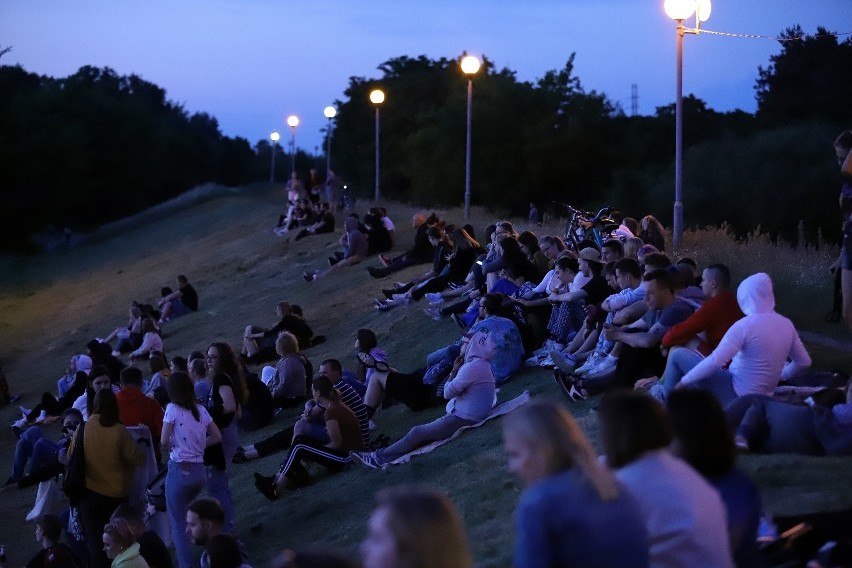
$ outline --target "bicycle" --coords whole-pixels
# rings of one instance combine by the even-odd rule
[[[570,214],[565,228],[564,243],[578,252],[580,244],[584,241],[592,241],[600,248],[605,241],[610,239],[619,225],[610,215],[615,209],[610,206],[601,208],[597,213],[580,210],[567,203],[560,203]]]

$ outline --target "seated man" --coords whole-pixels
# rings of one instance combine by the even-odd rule
[[[775,303],[772,281],[766,273],[757,273],[743,280],[737,291],[737,300],[745,316],[730,327],[712,353],[688,370],[671,368],[664,378],[664,385],[668,390],[687,386],[709,390],[725,405],[738,397],[752,394],[772,397],[780,379],[792,377],[810,366],[812,360],[800,339],[792,322],[774,311]],[[722,367],[731,361],[727,371]]]
[[[412,428],[403,438],[391,445],[373,452],[353,451],[352,458],[367,467],[378,469],[423,445],[434,441],[448,438],[461,428],[475,424],[486,418],[494,405],[496,393],[494,379],[490,363],[495,348],[487,332],[477,332],[465,344],[443,389],[444,398],[450,401],[447,406],[447,414],[433,422]]]
[[[177,276],[178,290],[164,296],[158,303],[161,313],[158,323],[159,328],[167,321],[198,310],[198,294],[185,275]]]
[[[329,269],[324,272],[315,269],[313,272],[304,271],[303,278],[308,282],[312,282],[318,279],[326,276],[342,268],[355,265],[361,262],[367,258],[368,244],[366,235],[359,230],[359,226],[358,219],[350,215],[345,220],[345,235],[341,238],[345,242],[344,251],[342,259],[332,264]]]
[[[297,241],[308,236],[321,234],[325,234],[334,232],[336,219],[330,211],[330,206],[327,202],[323,202],[320,207],[319,219],[311,225],[301,230],[296,236],[294,240]]]
[[[381,278],[408,267],[429,262],[434,257],[435,249],[427,234],[428,228],[435,225],[440,221],[434,212],[428,219],[423,213],[416,213],[412,218],[412,228],[416,230],[413,247],[401,255],[391,259],[385,255],[379,255],[384,266],[381,268],[369,267],[368,272],[375,278]]]
[[[692,308],[683,302],[676,299],[670,275],[666,270],[656,270],[644,276],[645,300],[649,311],[638,320],[629,325],[618,327],[614,325],[605,326],[603,333],[605,339],[621,343],[621,352],[613,374],[605,375],[598,375],[577,382],[576,386],[580,395],[585,396],[592,392],[599,392],[616,385],[633,385],[637,379],[650,374],[658,374],[664,366],[665,361],[659,349],[663,336],[670,327],[685,320],[692,312]]]
[[[66,451],[76,429],[83,420],[83,416],[78,410],[69,408],[62,413],[62,435],[55,443],[45,437],[43,431],[37,426],[32,427],[23,432],[16,444],[13,461],[12,474],[3,485],[8,486],[17,483],[19,488],[25,488],[50,479],[63,472],[64,466],[59,462],[60,454]],[[29,470],[25,469],[29,460]]]

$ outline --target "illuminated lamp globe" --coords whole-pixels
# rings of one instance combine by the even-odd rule
[[[379,89],[372,90],[369,95],[369,98],[372,103],[378,105],[383,103],[385,99],[385,93]]]
[[[476,56],[468,55],[463,57],[460,63],[460,66],[462,70],[466,75],[471,76],[477,73],[481,66],[480,60]]]
[[[697,0],[697,10],[698,18],[700,22],[704,22],[708,20],[710,16],[711,12],[711,0]]]
[[[666,13],[671,19],[679,21],[685,20],[694,14],[696,9],[696,0],[665,0],[664,5],[664,9]]]
[[[332,106],[328,106],[326,107],[325,107],[323,112],[325,117],[329,119],[335,118],[337,110]]]
[[[270,135],[270,139],[274,142],[278,142],[280,139],[280,135],[277,131],[273,131]]]
[[[300,121],[299,122],[299,118],[295,115],[291,115],[287,117],[286,121],[288,125],[292,128],[294,128],[298,126]]]

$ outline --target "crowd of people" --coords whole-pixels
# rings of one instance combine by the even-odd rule
[[[240,352],[227,342],[212,342],[204,350],[168,359],[160,331],[172,320],[198,310],[199,294],[183,274],[176,290],[163,289],[157,306],[132,303],[128,322],[72,358],[54,393],[47,393],[12,426],[18,441],[8,485],[23,488],[52,481],[80,451],[84,455],[86,489],[62,521],[47,513],[37,520],[38,556],[61,559],[49,566],[171,567],[161,535],[174,545],[177,566],[237,568],[249,563],[249,553],[237,538],[230,479],[234,466],[286,450],[277,472],[253,474],[259,496],[275,501],[312,482],[305,463],[316,463],[332,474],[353,463],[384,470],[418,448],[485,420],[496,406],[498,387],[527,366],[551,369],[557,388],[571,403],[603,394],[596,407],[605,451],[600,458],[569,412],[553,401],[533,400],[502,420],[508,467],[524,488],[516,515],[515,566],[755,566],[758,561],[757,532],[761,512],[760,491],[734,464],[736,450],[834,455],[852,454],[852,391],[849,384],[819,382],[821,374],[802,379],[812,362],[791,321],[776,311],[771,276],[757,272],[735,286],[726,264],[699,267],[692,259],[667,257],[661,224],[649,214],[640,221],[624,217],[613,237],[600,244],[590,240],[571,250],[559,236],[516,231],[510,221],[495,222],[477,241],[475,229],[418,213],[412,217],[413,247],[389,257],[398,235],[384,208],[375,207],[361,219],[354,213],[345,216],[340,252],[328,258],[329,269],[305,272],[308,283],[377,257],[367,272],[378,281],[417,264],[429,267],[420,275],[382,290],[373,305],[381,312],[427,304],[415,317],[454,320],[453,342],[426,356],[424,367],[406,372],[394,368],[375,331],[360,328],[355,337],[356,370],[349,372],[336,358],[324,358],[315,373],[309,349],[319,342],[296,304],[278,302],[274,326],[246,325]],[[443,493],[411,487],[381,492],[361,549],[365,566],[472,566],[472,556],[458,512]],[[334,231],[336,206],[322,202],[294,178],[288,186],[288,207],[276,232],[301,237]],[[139,508],[147,494],[131,487],[134,471],[148,459],[133,429],[148,437],[155,461],[165,463],[165,507],[170,533],[148,531]],[[447,405],[441,418],[414,427],[396,442],[379,435],[382,407],[394,400],[415,411]],[[252,444],[239,435],[272,424],[278,408],[304,408],[297,421]],[[785,381],[826,389],[801,404],[775,399],[776,388]],[[53,420],[61,420],[62,435],[54,442],[44,432]],[[61,528],[70,526],[69,547],[59,544]],[[302,565],[298,553],[288,553],[283,565]]]

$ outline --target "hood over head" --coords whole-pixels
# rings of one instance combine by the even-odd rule
[[[356,230],[358,230],[359,226],[358,220],[350,216],[345,217],[344,225],[347,233]]]
[[[465,362],[468,362],[475,358],[482,359],[489,362],[494,356],[495,346],[489,334],[481,331],[478,331],[470,337],[465,357]]]
[[[745,315],[751,315],[772,312],[775,306],[775,302],[772,281],[768,274],[764,273],[758,273],[744,279],[739,286],[737,290],[737,300],[740,307]]]

